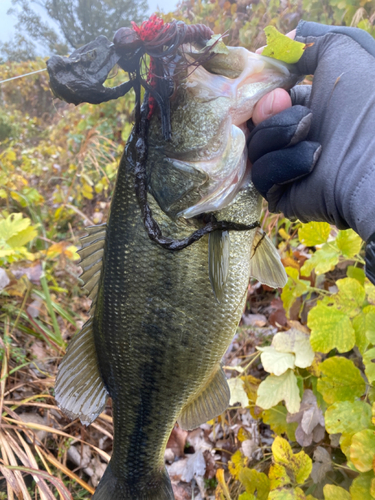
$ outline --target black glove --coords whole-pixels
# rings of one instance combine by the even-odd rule
[[[296,86],[290,92],[294,106],[264,121],[253,130],[249,138],[249,157],[252,164],[252,179],[259,192],[268,200],[271,211],[284,213],[286,217],[303,221],[326,221],[335,225],[340,229],[353,228],[368,243],[366,251],[367,275],[375,277],[375,235],[375,194],[375,40],[367,33],[361,29],[333,26],[328,26],[301,21],[297,27],[296,40],[313,45],[307,49],[296,66],[299,74],[314,74],[313,86]],[[370,265],[374,266],[370,274]]]

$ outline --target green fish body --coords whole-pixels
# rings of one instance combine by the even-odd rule
[[[222,413],[228,407],[230,392],[220,362],[235,333],[243,311],[250,275],[274,286],[282,285],[286,278],[274,251],[258,230],[230,233],[217,231],[181,251],[168,251],[150,240],[146,232],[134,190],[135,143],[137,138],[133,131],[121,161],[108,224],[87,229],[90,234],[82,239],[82,278],[93,302],[91,318],[70,344],[60,367],[56,383],[56,398],[61,408],[72,417],[79,417],[84,424],[90,424],[104,408],[108,395],[112,398],[114,430],[113,455],[93,498],[97,500],[174,500],[174,495],[164,463],[165,446],[177,420],[182,428],[192,429]],[[217,219],[250,224],[259,220],[261,199],[248,178],[244,133],[240,124],[251,117],[252,108],[262,95],[276,87],[292,85],[293,80],[288,71],[257,56],[258,70],[252,80],[243,77],[243,59],[249,52],[235,48],[230,57],[221,55],[206,69],[200,68],[181,84],[171,102],[172,140],[166,143],[161,135],[158,115],[153,117],[150,124],[147,172],[150,208],[164,235],[177,239],[184,238],[203,225],[198,214],[213,212]],[[234,81],[242,79],[244,83],[233,90]]]

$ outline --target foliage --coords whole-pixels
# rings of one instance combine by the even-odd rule
[[[4,43],[1,50],[8,60],[16,61],[27,60],[38,52],[34,42],[39,42],[46,46],[49,52],[65,55],[70,51],[90,42],[100,35],[106,36],[111,40],[116,30],[121,27],[130,25],[131,21],[139,22],[145,15],[147,4],[145,0],[45,0],[41,1],[33,0],[12,0],[14,7],[8,13],[16,16],[18,21],[16,25],[17,34],[13,42]],[[52,25],[44,21],[40,13],[40,7],[52,22]]]
[[[173,17],[194,23],[202,22],[209,25],[216,33],[226,33],[228,38],[224,39],[228,45],[240,45],[253,50],[265,44],[266,38],[263,29],[269,25],[275,26],[281,33],[287,33],[296,27],[300,19],[328,24],[347,25],[357,26],[368,31],[371,35],[375,35],[374,17],[375,13],[373,0],[292,0],[285,2],[274,0],[257,1],[249,0],[227,1],[221,0],[199,1],[185,0],[181,2],[177,12],[165,16],[168,21]]]

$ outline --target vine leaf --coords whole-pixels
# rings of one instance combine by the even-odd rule
[[[244,485],[246,489],[246,493],[253,496],[252,498],[259,500],[267,500],[270,489],[270,481],[268,477],[263,473],[259,472],[254,469],[250,469],[246,467],[240,471],[239,478],[240,482]],[[255,498],[254,493],[257,492],[257,496]]]
[[[327,242],[331,229],[330,225],[325,222],[310,222],[301,226],[298,231],[298,235],[300,242],[309,247],[322,244]]]
[[[367,428],[371,426],[372,410],[371,406],[367,403],[363,401],[339,401],[328,407],[325,414],[325,423],[327,432],[331,434],[346,433],[353,433]]]
[[[339,261],[340,251],[334,241],[331,243],[326,243],[319,249],[314,253],[310,259],[306,260],[304,264],[301,269],[301,276],[310,276],[311,272],[314,270],[317,275],[320,275],[332,270],[336,265]]]
[[[271,480],[271,490],[275,489],[288,484],[303,484],[309,476],[312,470],[312,460],[304,451],[294,454],[290,445],[287,440],[277,436],[272,445],[272,451],[274,464],[271,466],[269,476]]]
[[[306,280],[301,280],[299,277],[299,273],[298,269],[291,267],[286,267],[285,270],[288,276],[288,280],[282,291],[281,297],[286,314],[289,316],[289,312],[291,307],[297,298],[308,292],[310,286],[310,282]]]
[[[366,387],[365,382],[361,375],[360,370],[356,367],[352,361],[345,358],[336,356],[325,360],[320,366],[322,377],[318,381],[317,386],[318,390],[322,395],[325,401],[330,404],[341,401],[353,401],[364,394]]]
[[[297,329],[293,328],[284,332],[280,332],[275,335],[272,341],[272,345],[277,351],[287,353],[293,353],[295,356],[295,366],[302,368],[307,368],[313,363],[314,357],[314,352],[311,346],[309,336]]]
[[[351,229],[345,230],[340,230],[336,238],[336,242],[339,249],[345,258],[350,259],[359,253],[363,244],[363,241],[357,233]]]
[[[295,365],[295,358],[294,354],[286,352],[280,352],[272,346],[268,346],[263,348],[257,347],[258,350],[261,351],[261,359],[264,370],[277,376],[279,376],[286,372],[289,369],[293,369]]]
[[[372,348],[364,353],[363,358],[363,362],[365,366],[365,372],[368,379],[369,383],[373,383],[375,380],[375,348]]]
[[[335,348],[341,353],[349,351],[354,347],[356,338],[354,329],[348,316],[345,310],[339,310],[333,307],[330,307],[320,302],[310,312],[308,316],[308,326],[311,330],[311,334],[310,341],[313,349],[318,352],[327,353]]]
[[[281,401],[284,400],[287,408],[290,413],[294,413],[298,412],[301,400],[296,376],[292,370],[289,369],[280,376],[269,375],[261,384],[258,389],[258,395],[256,405],[266,410],[271,408],[276,405]]]
[[[290,441],[296,441],[295,432],[298,425],[298,422],[288,423],[287,420],[287,409],[283,405],[278,405],[264,411],[262,417],[264,423],[269,425],[274,433],[280,435],[285,433]]]
[[[352,498],[349,492],[338,486],[332,485],[325,485],[323,489],[324,497],[325,500],[352,500]]]
[[[350,487],[350,492],[352,500],[373,500],[374,497],[371,493],[372,487],[372,483],[374,479],[374,474],[373,471],[361,474],[355,479]]]
[[[356,469],[362,472],[367,472],[373,469],[373,463],[375,456],[375,431],[368,429],[366,429],[361,431],[354,434],[350,448],[350,458]]]

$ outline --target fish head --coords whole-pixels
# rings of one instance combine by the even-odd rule
[[[285,63],[250,52],[242,47],[227,47],[227,54],[216,54],[198,67],[194,66],[194,53],[186,57],[193,63],[186,69],[181,69],[186,60],[181,57],[176,62],[174,71],[177,76],[186,71],[186,77],[180,80],[170,101],[171,109],[171,139],[167,141],[162,136],[160,129],[160,120],[157,115],[151,118],[149,138],[149,157],[147,169],[149,190],[163,211],[173,218],[192,218],[204,213],[216,212],[229,205],[244,186],[249,184],[249,171],[250,167],[247,157],[246,139],[247,131],[246,123],[251,118],[255,104],[267,93],[278,87],[286,89],[291,88],[298,79]]]

